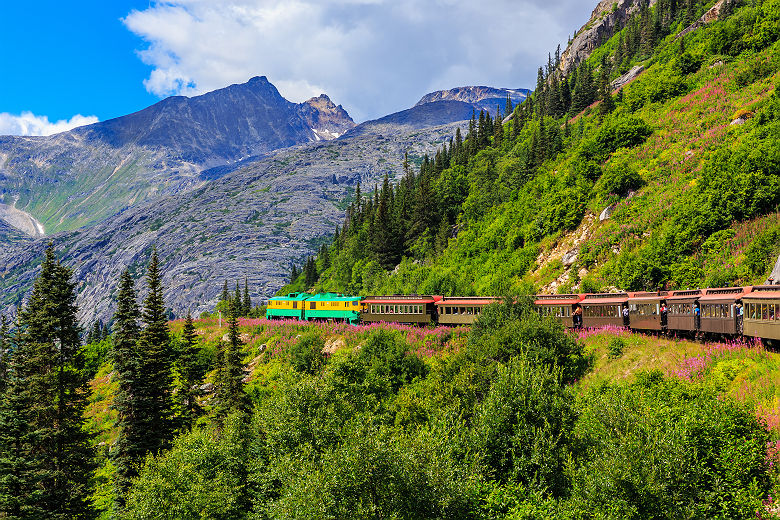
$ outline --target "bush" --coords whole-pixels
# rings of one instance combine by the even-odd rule
[[[754,518],[771,486],[768,469],[772,461],[767,459],[766,449],[770,434],[750,409],[701,386],[654,378],[638,385],[601,388],[584,395],[582,414],[576,428],[577,439],[586,447],[580,463],[573,473],[572,505],[586,518]]]
[[[620,337],[615,337],[610,340],[608,346],[608,355],[610,359],[615,359],[621,357],[624,351],[625,347],[625,341]]]
[[[292,346],[290,350],[290,362],[292,367],[297,371],[313,374],[318,372],[322,367],[324,363],[324,357],[322,351],[324,347],[324,342],[320,335],[315,332],[308,332],[300,337]]]
[[[629,191],[636,190],[643,185],[643,180],[640,176],[624,159],[608,165],[605,169],[604,173],[594,187],[594,191],[605,198],[611,194],[625,196]]]

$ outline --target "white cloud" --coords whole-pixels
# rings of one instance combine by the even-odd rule
[[[546,61],[548,52],[586,21],[593,6],[579,0],[484,0],[480,2],[460,2],[453,0],[222,0],[167,0],[128,14],[123,23],[149,45],[138,54],[153,69],[144,84],[150,92],[161,95],[201,93],[248,80],[255,75],[266,75],[290,101],[299,101],[323,91],[346,108],[356,120],[377,117],[409,107],[428,91],[475,84],[496,86],[534,88],[537,67]]]
[[[36,115],[31,112],[26,111],[18,115],[7,113],[0,113],[0,135],[42,136],[46,136],[70,130],[74,128],[98,122],[97,116],[84,116],[79,114],[75,115],[69,120],[59,120],[55,122],[50,122],[47,116],[40,116]]]

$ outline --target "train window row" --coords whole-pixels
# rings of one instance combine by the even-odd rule
[[[633,314],[637,314],[641,316],[649,316],[658,315],[660,312],[660,304],[630,304],[630,310]]]
[[[769,304],[747,303],[745,306],[745,316],[750,319],[766,321],[775,321],[780,320],[780,304]]]
[[[702,304],[701,309],[701,316],[705,318],[727,318],[734,317],[734,309],[732,304]]]
[[[622,317],[620,305],[599,305],[587,306],[583,306],[583,315],[587,317]]]
[[[668,306],[668,313],[676,315],[693,315],[693,304],[689,303],[675,303]]]
[[[313,310],[319,308],[319,309],[328,308],[350,308],[350,302],[352,306],[359,306],[359,301],[347,302],[342,302],[334,301],[332,302],[309,302],[310,307],[309,308]]]
[[[423,306],[419,305],[388,305],[372,304],[370,307],[371,314],[423,314]]]
[[[476,307],[441,307],[440,312],[445,315],[477,315],[481,314],[482,309],[481,305]]]
[[[564,317],[571,317],[571,313],[572,313],[570,304],[565,306],[542,306],[538,307],[538,311],[541,316],[551,316],[559,318]]]

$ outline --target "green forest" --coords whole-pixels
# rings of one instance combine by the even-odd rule
[[[727,384],[746,366],[780,370],[778,357],[753,346],[723,347],[718,361],[692,379],[654,368],[637,370],[630,379],[590,376],[646,343],[657,358],[660,339],[610,336],[606,359],[588,339],[565,331],[559,321],[540,317],[526,297],[489,306],[471,329],[393,325],[312,324],[237,317],[240,300],[230,300],[226,320],[166,320],[156,253],[147,268],[141,306],[132,276],[126,271],[118,282],[118,306],[110,334],[80,347],[71,271],[58,262],[50,247],[32,296],[12,331],[3,323],[0,380],[0,518],[236,519],[307,518],[470,518],[479,519],[774,518],[776,493],[780,490],[778,424],[769,425],[755,401],[730,396]],[[778,399],[780,387],[756,381]]]
[[[116,282],[116,311],[108,326],[79,327],[74,276],[49,246],[33,291],[16,318],[0,322],[0,519],[602,519],[768,519],[780,517],[780,357],[757,344],[737,342],[709,344],[616,331],[572,332],[553,319],[540,317],[527,294],[558,279],[560,292],[618,287],[629,290],[753,283],[766,275],[779,247],[780,161],[780,0],[727,1],[719,20],[676,38],[714,2],[659,0],[652,8],[643,7],[566,77],[559,73],[560,49],[539,70],[536,92],[524,103],[478,114],[433,157],[406,157],[404,178],[374,187],[358,186],[333,241],[291,273],[291,283],[279,292],[308,289],[370,294],[417,293],[502,296],[469,328],[267,322],[252,305],[247,284],[224,285],[218,315],[170,321],[156,251],[138,282],[128,269]],[[576,263],[537,262],[580,230],[587,239],[578,244]],[[646,68],[638,78],[615,92],[610,83],[638,64]],[[606,206],[614,208],[608,220],[597,221]]]
[[[498,106],[495,114],[475,114],[464,136],[459,133],[432,157],[421,157],[419,167],[406,159],[406,176],[394,185],[387,178],[382,186],[357,186],[345,221],[330,245],[319,250],[278,294],[307,289],[364,294],[415,293],[453,295],[503,295],[531,287],[547,289],[550,281],[558,279],[557,292],[594,292],[611,286],[630,291],[754,284],[765,280],[779,251],[780,157],[780,112],[778,40],[780,36],[780,3],[769,0],[724,3],[719,20],[678,38],[678,34],[714,3],[659,1],[654,7],[641,9],[565,78],[559,74],[560,48],[539,71],[535,94],[519,106]],[[566,245],[579,226],[588,239],[576,246],[577,262],[564,268],[559,259],[538,264],[558,246]],[[637,64],[646,68],[637,79],[615,92],[609,84]],[[609,219],[598,223],[598,216],[607,206],[613,209]],[[587,215],[595,216],[596,225],[587,225]]]

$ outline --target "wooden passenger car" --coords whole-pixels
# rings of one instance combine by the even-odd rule
[[[706,289],[698,301],[700,308],[700,331],[711,334],[724,334],[733,335],[739,333],[737,320],[736,303],[742,299],[746,292],[746,288],[738,287],[720,288]]]
[[[436,312],[436,302],[443,298],[440,296],[396,295],[392,296],[374,296],[366,297],[361,303],[361,316],[363,322],[391,322],[425,324],[430,323],[435,320]]]
[[[583,309],[583,327],[601,327],[610,325],[618,327],[623,327],[624,323],[622,315],[622,310],[623,306],[627,305],[629,294],[622,291],[622,293],[607,293],[587,294],[580,303]]]
[[[534,303],[538,311],[541,316],[549,316],[559,320],[565,328],[570,328],[574,326],[573,317],[576,306],[579,305],[585,296],[584,294],[556,294],[554,295],[536,295]]]
[[[436,303],[438,314],[438,323],[446,325],[473,324],[486,306],[496,301],[495,297],[444,297]]]
[[[754,286],[750,292],[744,295],[743,300],[744,309],[743,318],[744,335],[773,340],[780,340],[780,286],[773,285],[771,286]]]
[[[667,323],[663,323],[661,308],[668,295],[668,291],[662,291],[658,292],[639,292],[630,294],[628,299],[630,322],[631,329],[660,331],[666,328]]]
[[[285,296],[273,297],[269,299],[266,314],[266,318],[271,319],[295,318],[300,320],[304,319],[304,302],[313,296],[308,293],[291,293]]]
[[[666,300],[668,312],[667,325],[667,329],[671,331],[694,332],[698,330],[698,325],[694,309],[704,291],[697,289],[692,290],[683,290],[673,291],[667,295]]]
[[[355,296],[350,296],[334,293],[320,293],[310,298],[305,301],[305,318],[307,321],[322,320],[329,320],[342,321],[352,323],[357,323],[360,319],[361,297]]]

